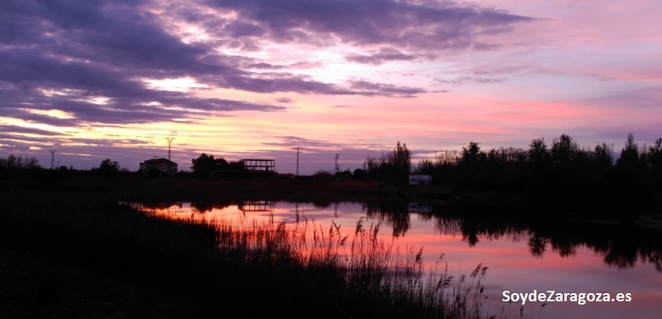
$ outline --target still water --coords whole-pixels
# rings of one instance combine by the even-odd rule
[[[469,273],[479,264],[489,267],[484,283],[487,299],[483,313],[504,318],[662,318],[662,232],[658,229],[626,228],[605,223],[537,222],[533,219],[513,218],[505,219],[493,213],[471,214],[455,212],[449,209],[408,203],[391,204],[341,203],[323,204],[259,201],[248,201],[239,203],[205,204],[179,203],[141,206],[143,210],[168,218],[249,225],[254,222],[267,222],[271,220],[292,225],[303,222],[311,222],[323,229],[328,229],[333,223],[340,226],[341,233],[352,234],[360,219],[366,227],[379,224],[381,237],[402,251],[419,251],[422,247],[424,266],[432,267],[442,254],[451,274]],[[555,301],[540,301],[542,295]],[[527,294],[522,307],[522,294]]]

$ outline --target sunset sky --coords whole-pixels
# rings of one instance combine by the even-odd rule
[[[488,0],[464,1],[318,0],[56,1],[7,0],[0,3],[0,158],[10,154],[36,157],[43,167],[51,167],[51,150],[56,150],[54,164],[89,170],[108,157],[129,170],[137,170],[139,162],[155,157],[167,157],[168,138],[172,138],[172,159],[185,171],[202,152],[231,161],[247,158],[272,158],[280,173],[295,173],[296,147],[300,147],[301,174],[333,169],[337,153],[341,170],[361,168],[364,159],[392,151],[398,141],[405,143],[417,161],[443,150],[457,150],[475,140],[484,150],[506,146],[527,148],[533,138],[543,138],[550,144],[562,134],[569,134],[581,147],[592,148],[603,141],[619,152],[630,132],[641,146],[662,137],[662,1],[562,0]]]

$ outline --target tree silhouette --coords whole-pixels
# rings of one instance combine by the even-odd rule
[[[397,183],[406,183],[409,175],[411,171],[411,152],[407,148],[406,144],[401,144],[398,140],[396,147],[393,152],[391,157],[389,159],[389,163],[392,167],[393,173],[393,177]]]
[[[471,167],[475,167],[481,160],[485,159],[486,155],[480,151],[480,148],[476,142],[471,141],[467,147],[463,147],[460,159],[460,165]]]
[[[11,154],[6,158],[0,158],[0,169],[32,169],[41,168],[37,159],[33,157],[24,157],[20,155],[16,156]]]
[[[662,172],[662,138],[658,138],[653,146],[650,146],[647,151],[646,156],[647,167],[655,174]]]
[[[550,152],[552,162],[554,165],[562,167],[564,169],[568,169],[575,164],[578,156],[579,150],[577,145],[569,135],[562,134],[559,139],[554,139]]]
[[[106,159],[101,162],[99,167],[96,169],[97,173],[103,176],[115,175],[115,174],[119,173],[120,169],[120,166],[119,166],[117,161],[113,161],[109,159]]]
[[[638,145],[634,141],[634,137],[632,133],[630,133],[627,138],[626,144],[621,151],[619,159],[617,161],[616,166],[620,168],[633,169],[638,169],[641,165],[639,150]]]
[[[593,157],[593,161],[595,165],[598,169],[603,170],[610,168],[612,166],[613,160],[612,152],[613,152],[612,148],[605,144],[607,143],[603,143],[596,146],[594,150]]]
[[[225,159],[221,158],[216,158],[212,155],[208,155],[203,153],[196,159],[192,159],[192,169],[195,175],[202,177],[207,177],[211,176],[213,172],[227,168],[228,163]]]
[[[412,155],[405,143],[401,144],[398,140],[396,147],[390,155],[386,156],[382,155],[380,158],[368,158],[365,163],[365,167],[366,175],[374,179],[392,182],[396,184],[402,184],[407,182],[411,169],[411,159]]]
[[[449,185],[457,194],[489,192],[509,192],[522,196],[523,202],[545,209],[572,211],[580,213],[616,216],[626,216],[662,195],[662,138],[658,138],[652,146],[640,147],[635,143],[633,135],[629,134],[619,158],[614,162],[613,148],[604,143],[598,144],[592,149],[580,149],[574,139],[568,134],[563,134],[558,138],[554,139],[550,149],[543,138],[533,139],[526,150],[512,147],[503,147],[483,152],[477,142],[472,141],[459,152],[447,153],[435,161],[423,160],[417,164],[416,173],[433,175],[433,183]],[[396,167],[403,167],[402,173],[409,171],[411,153],[399,142],[391,155],[366,160],[366,176],[386,180],[398,176]]]
[[[548,166],[551,162],[551,156],[544,140],[544,138],[538,138],[533,140],[529,146],[528,154],[530,163],[535,169],[540,170]]]

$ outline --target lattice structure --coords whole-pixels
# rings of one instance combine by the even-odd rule
[[[274,210],[274,205],[272,201],[260,200],[253,201],[242,201],[238,206],[239,210],[246,212],[270,212]]]
[[[239,161],[243,166],[246,171],[254,172],[267,173],[275,173],[275,160],[269,159],[243,159]]]

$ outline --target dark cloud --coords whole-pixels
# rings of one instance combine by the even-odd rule
[[[295,41],[311,43],[319,43],[321,38],[338,37],[342,42],[357,45],[396,45],[403,48],[427,51],[494,48],[494,44],[484,42],[478,38],[486,34],[495,34],[508,31],[513,23],[532,20],[531,18],[514,15],[498,10],[467,5],[461,5],[453,1],[444,1],[424,4],[408,1],[378,0],[346,0],[324,1],[292,0],[247,0],[243,1],[223,0],[206,0],[210,5],[217,8],[235,10],[241,20],[259,26],[261,31],[266,30],[271,38],[278,41]]]
[[[347,61],[359,63],[378,65],[391,61],[406,61],[415,60],[417,57],[411,54],[406,54],[396,50],[384,48],[380,50],[369,55],[361,55],[355,54],[346,56],[345,58]]]
[[[229,23],[224,26],[224,31],[228,32],[230,36],[238,38],[244,37],[257,36],[261,36],[266,34],[267,30],[257,24],[240,21],[234,21]]]
[[[396,85],[374,83],[366,81],[360,80],[358,81],[351,81],[351,85],[350,88],[357,91],[362,92],[363,95],[385,96],[400,97],[413,97],[426,91],[421,89],[409,87],[395,86]]]
[[[256,74],[249,76],[238,74],[227,75],[224,77],[213,79],[209,79],[209,81],[215,81],[218,86],[225,87],[230,87],[241,90],[253,92],[264,93],[293,92],[308,94],[327,94],[331,95],[350,94],[354,94],[358,93],[332,84],[319,82],[300,75],[277,73],[271,73],[269,74]]]

